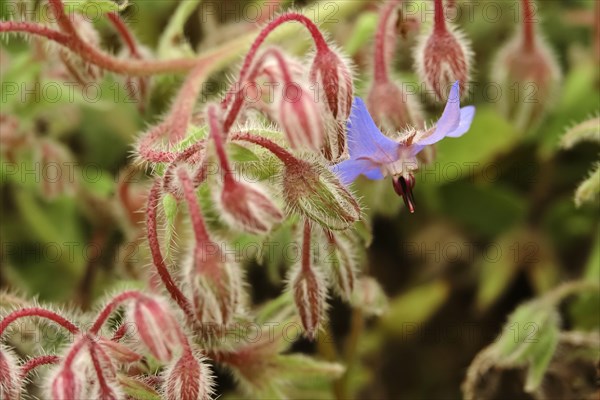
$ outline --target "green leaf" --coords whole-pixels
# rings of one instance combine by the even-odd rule
[[[421,324],[429,320],[441,307],[448,297],[450,290],[448,283],[437,281],[414,288],[407,292],[397,297],[390,302],[389,309],[381,321],[383,326],[389,333],[400,335],[405,334],[409,325]]]
[[[75,11],[85,15],[93,15],[104,14],[112,12],[116,12],[117,13],[124,10],[129,5],[127,0],[116,1],[108,0],[79,0],[75,1],[69,1],[64,4],[67,12]]]

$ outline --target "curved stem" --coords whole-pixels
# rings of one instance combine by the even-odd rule
[[[74,334],[79,332],[79,328],[71,322],[57,313],[38,307],[31,307],[17,310],[7,315],[0,323],[0,337],[11,323],[21,318],[28,317],[38,317],[47,319],[52,321]]]
[[[20,373],[21,379],[25,379],[30,372],[34,369],[40,366],[51,364],[56,364],[60,362],[60,357],[53,355],[43,355],[45,356],[40,356],[29,360],[21,366]]]
[[[124,22],[120,17],[118,13],[111,12],[107,14],[109,20],[113,25],[118,32],[129,51],[131,55],[137,58],[141,56],[138,49],[136,40],[131,32],[127,26]]]
[[[523,16],[523,46],[526,51],[530,52],[534,50],[535,44],[534,26],[533,15],[533,6],[530,0],[522,0]]]
[[[390,54],[392,53],[395,46],[395,35],[391,35],[388,31],[394,23],[394,16],[397,20],[397,13],[393,13],[395,9],[401,1],[391,1],[382,6],[379,16],[379,23],[375,37],[374,58],[374,80],[378,83],[385,83],[389,81],[389,77],[388,73]],[[386,42],[389,38],[389,42],[386,47]]]
[[[44,37],[55,42],[67,47],[70,42],[69,36],[61,32],[48,28],[45,26],[30,22],[4,21],[0,21],[0,32],[22,32]]]
[[[103,353],[105,358],[109,358],[108,357],[105,352],[100,348],[96,342],[90,340],[90,357],[92,361],[98,380],[99,389],[100,393],[100,398],[109,398],[113,391],[108,384],[104,375],[105,373],[105,367],[102,366],[98,357],[98,353]]]
[[[127,291],[118,295],[111,300],[98,315],[94,323],[90,329],[88,333],[95,335],[99,332],[101,328],[104,323],[108,318],[113,311],[122,303],[130,299],[140,299],[144,295],[137,291]]]
[[[185,199],[188,205],[189,213],[190,215],[195,236],[198,243],[209,243],[211,242],[198,202],[192,181],[188,173],[185,169],[178,169],[178,177],[182,185]]]
[[[153,261],[159,275],[167,290],[173,299],[184,312],[188,318],[193,319],[192,308],[190,302],[175,283],[170,274],[162,256],[158,239],[157,226],[157,209],[160,196],[160,190],[161,184],[160,180],[156,179],[151,189],[148,197],[147,216],[147,228],[149,245]]]
[[[280,159],[285,165],[293,164],[301,162],[288,151],[274,142],[262,136],[255,135],[248,133],[237,133],[232,136],[232,140],[244,141],[258,145],[268,150]]]
[[[444,13],[443,0],[434,0],[435,4],[434,5],[435,8],[434,13],[434,32],[439,35],[439,34],[443,34],[447,33],[447,29],[446,24],[445,17]]]
[[[209,124],[210,136],[214,142],[218,159],[222,169],[223,169],[223,173],[225,185],[233,183],[233,177],[231,168],[224,146],[223,139],[223,135],[220,128],[216,113],[216,106],[212,105],[208,107],[207,115]]]

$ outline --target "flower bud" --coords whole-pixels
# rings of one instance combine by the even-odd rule
[[[48,397],[54,400],[68,400],[75,399],[92,398],[91,385],[88,384],[92,379],[91,371],[93,370],[93,366],[87,350],[87,337],[81,337],[68,348],[62,363],[55,369],[49,380],[48,393]]]
[[[104,338],[99,338],[98,342],[104,352],[106,352],[110,358],[120,363],[125,364],[132,363],[141,360],[143,356],[140,354],[132,350],[127,346],[121,343],[111,340]]]
[[[342,185],[337,177],[329,170],[316,162],[301,161],[285,164],[283,175],[283,193],[285,201],[290,211],[298,213],[313,221],[317,222],[327,228],[335,230],[343,230],[349,228],[352,224],[360,219],[361,208],[357,201],[347,189]]]
[[[15,400],[19,398],[20,388],[19,368],[17,364],[17,358],[10,349],[0,345],[0,399]]]
[[[196,317],[200,323],[220,325],[229,325],[235,315],[240,313],[243,308],[243,285],[242,272],[239,266],[221,253],[216,243],[211,243],[194,249],[193,257],[188,262],[186,276],[189,283],[190,295]]]
[[[363,310],[367,315],[382,315],[388,306],[388,301],[384,291],[376,280],[368,276],[362,276],[357,282],[356,287],[351,300],[352,305]]]
[[[533,127],[539,123],[547,111],[552,108],[554,99],[556,99],[561,79],[561,73],[556,58],[542,37],[535,36],[535,45],[529,48],[523,44],[523,39],[519,34],[500,49],[493,63],[492,77],[494,82],[499,83],[504,95],[499,103],[502,112],[509,120],[514,121],[515,125],[519,131],[524,131]]]
[[[346,147],[345,136],[345,123],[350,114],[353,97],[353,79],[351,70],[349,66],[349,62],[329,48],[327,51],[318,51],[314,58],[310,72],[310,77],[311,83],[315,86],[321,101],[325,103],[324,111],[333,119],[333,126],[327,129],[327,135],[325,139],[325,147],[323,150],[325,157],[330,160],[337,160],[344,152]]]
[[[94,368],[95,378],[92,385],[90,385],[94,394],[96,394],[91,398],[97,398],[101,400],[114,400],[124,398],[120,384],[117,378],[117,371],[111,359],[101,346],[100,346],[95,341],[90,343],[90,354]]]
[[[463,33],[455,29],[440,29],[434,28],[430,34],[421,36],[415,50],[414,57],[417,71],[421,80],[425,83],[429,93],[439,102],[445,102],[447,91],[456,81],[460,81],[461,85],[466,85],[470,78],[471,60],[472,56],[471,45]],[[465,90],[461,93],[463,97],[469,92]]]
[[[234,180],[233,178],[226,178],[220,198],[216,203],[221,205],[223,211],[222,215],[229,224],[242,230],[250,233],[259,234],[267,233],[271,229],[273,225],[280,222],[283,218],[283,214],[279,209],[261,188],[256,184],[249,184]]]
[[[319,104],[315,101],[314,97],[305,87],[293,82],[288,82],[284,84],[279,104],[279,108],[277,114],[277,122],[283,129],[290,146],[295,149],[310,149],[315,151],[319,151],[325,141],[325,125],[323,116]]]
[[[69,170],[72,164],[72,159],[68,149],[53,140],[47,139],[41,139],[36,150],[36,158],[39,163],[41,170],[45,172],[41,177],[41,191],[47,199],[54,199],[62,195],[71,195],[74,193],[76,182],[73,181],[73,174]]]
[[[404,131],[409,126],[422,127],[424,122],[424,118],[421,105],[416,97],[405,92],[397,83],[390,81],[374,81],[369,91],[366,102],[368,110],[378,127],[384,132],[391,134]]]
[[[202,358],[194,356],[191,351],[186,351],[173,365],[169,367],[164,376],[163,389],[164,396],[168,400],[178,400],[182,399],[189,400],[199,400],[210,399],[213,392],[213,378],[209,366],[204,362]]]
[[[148,297],[143,297],[135,301],[131,306],[129,312],[129,320],[134,322],[137,332],[143,343],[154,357],[160,361],[166,362],[172,359],[182,346],[181,332],[178,323],[172,315],[167,305],[156,299]]]
[[[314,339],[317,333],[321,323],[325,316],[326,306],[326,297],[327,291],[325,278],[319,270],[313,265],[308,268],[297,265],[291,272],[289,280],[289,284],[293,294],[295,303],[301,319],[306,334],[309,338]]]

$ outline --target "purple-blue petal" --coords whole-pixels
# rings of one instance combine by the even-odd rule
[[[469,130],[473,119],[475,114],[475,106],[467,106],[460,109],[460,119],[459,126],[454,130],[446,135],[448,137],[460,137]]]
[[[452,85],[444,111],[437,123],[435,131],[430,135],[418,141],[417,144],[422,145],[430,145],[437,142],[456,130],[459,126],[461,120],[460,99],[460,91],[459,82],[457,81]]]
[[[350,184],[360,175],[364,175],[372,180],[383,179],[384,177],[377,165],[367,159],[361,159],[357,160],[353,159],[349,159],[331,167],[332,172],[336,174],[342,183],[346,186]]]
[[[361,98],[355,97],[351,114],[347,124],[347,137],[349,154],[351,159],[367,158],[380,163],[390,163],[398,160],[398,156],[399,143],[385,136],[377,127]]]

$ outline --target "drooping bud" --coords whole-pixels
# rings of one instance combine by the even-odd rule
[[[356,279],[356,258],[352,250],[352,243],[345,237],[339,233],[329,232],[325,232],[329,245],[327,255],[325,259],[325,269],[328,273],[329,280],[337,294],[345,300],[349,301],[353,292]]]
[[[396,83],[392,81],[374,81],[369,91],[366,101],[369,112],[379,128],[384,132],[391,134],[404,131],[409,126],[418,127],[422,127],[424,123],[424,117],[421,105],[416,97],[406,92]]]
[[[92,364],[87,347],[88,341],[88,337],[81,337],[70,346],[62,363],[56,367],[49,381],[49,385],[47,389],[48,397],[54,400],[67,400],[93,397],[91,391],[91,385],[88,384],[91,379]]]
[[[285,165],[283,175],[283,193],[285,201],[290,210],[302,214],[307,218],[320,224],[327,228],[335,230],[343,230],[349,228],[352,224],[360,219],[361,209],[357,201],[333,173],[316,161],[295,160],[297,161]]]
[[[290,146],[294,149],[319,151],[324,144],[326,135],[325,130],[325,124],[320,104],[314,99],[314,95],[308,91],[308,84],[299,84],[288,80],[283,86],[280,100],[278,100],[277,122],[283,129]]]
[[[519,131],[525,131],[534,127],[541,121],[547,111],[551,109],[557,96],[561,79],[561,72],[555,56],[542,36],[537,33],[533,24],[532,17],[527,10],[532,6],[527,4],[522,31],[506,43],[498,52],[493,63],[492,77],[495,82],[499,83],[504,95],[499,103],[502,112],[509,120],[513,121]]]
[[[209,243],[196,247],[193,251],[193,255],[187,263],[186,277],[189,283],[190,297],[194,308],[194,312],[199,322],[221,326],[226,326],[230,324],[234,316],[243,310],[244,300],[243,281],[241,268],[220,251],[216,243]]]
[[[310,72],[310,79],[321,101],[325,103],[324,111],[333,121],[332,126],[327,129],[323,151],[326,158],[330,160],[337,160],[344,152],[346,147],[345,132],[345,124],[350,114],[353,97],[353,81],[352,72],[349,66],[349,62],[340,55],[329,48],[315,53]]]
[[[421,79],[425,83],[429,93],[439,102],[446,102],[445,93],[457,80],[464,86],[469,82],[472,53],[470,43],[463,33],[455,28],[446,26],[442,0],[435,0],[435,21],[431,33],[421,36],[415,50],[414,57],[417,71]],[[469,91],[462,91],[463,97]]]
[[[213,392],[213,378],[209,366],[205,363],[201,357],[196,356],[190,351],[186,351],[174,364],[169,367],[164,376],[163,389],[164,396],[168,400],[178,400],[182,399],[191,400],[201,400],[210,399]]]
[[[91,386],[94,394],[93,398],[97,398],[101,400],[115,400],[124,398],[120,384],[117,378],[117,371],[110,357],[99,344],[95,341],[90,342],[90,354],[95,374],[95,378]]]
[[[182,345],[181,332],[178,323],[167,306],[163,301],[145,296],[134,301],[130,308],[129,313],[128,320],[134,322],[138,334],[144,345],[156,359],[165,362],[170,361],[181,349]]]
[[[363,310],[366,314],[373,315],[382,315],[388,306],[388,301],[384,291],[376,280],[368,276],[362,276],[358,281],[351,301],[352,305]]]
[[[311,236],[310,223],[305,221],[302,248],[302,255],[300,264],[293,268],[290,273],[289,281],[289,285],[294,297],[295,304],[300,316],[306,334],[309,338],[314,339],[325,316],[326,306],[326,279],[313,262],[313,256],[311,246]]]
[[[10,349],[0,345],[0,399],[15,400],[19,398],[20,388],[19,368],[17,362],[17,358]]]
[[[223,211],[222,215],[230,225],[247,232],[257,234],[262,234],[267,233],[271,229],[273,225],[279,223],[283,218],[283,214],[263,190],[256,184],[251,184],[238,181],[232,178],[226,178],[223,187],[220,197],[220,201],[215,202],[221,206]]]

